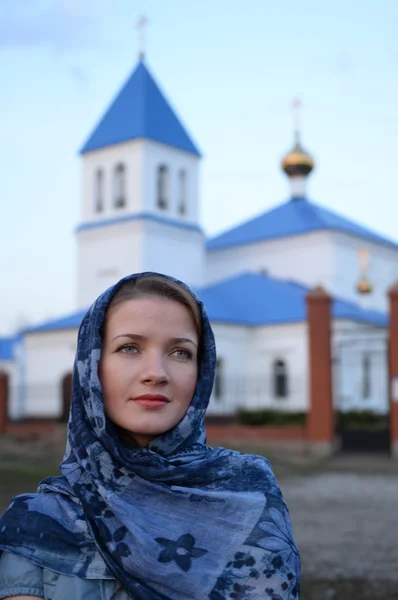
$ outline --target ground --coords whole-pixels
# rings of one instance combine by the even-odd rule
[[[258,448],[242,448],[263,453],[269,457],[279,480],[291,514],[295,538],[302,556],[302,600],[398,600],[398,545],[397,541],[398,521],[398,464],[393,462],[386,456],[365,456],[341,455],[326,462],[315,461],[305,456]],[[15,438],[0,438],[0,511],[5,510],[12,496],[18,493],[34,490],[39,480],[49,474],[56,474],[59,461],[62,456],[64,437],[61,431],[41,439],[30,440],[29,445]]]
[[[335,472],[318,472],[306,477],[292,477],[280,482],[291,513],[296,540],[301,552],[303,571],[303,600],[339,599],[378,599],[389,600],[398,599],[398,546],[397,542],[398,520],[398,471],[382,461],[376,461],[370,457],[367,465],[363,463],[365,457],[352,461],[352,471],[344,471],[341,464],[328,464]]]

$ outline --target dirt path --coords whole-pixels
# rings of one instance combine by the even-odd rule
[[[328,465],[331,472],[323,472],[304,477],[290,477],[282,481],[282,488],[291,513],[295,538],[301,552],[303,581],[303,600],[324,600],[328,598],[342,600],[398,600],[398,478],[396,474],[398,467],[386,459],[370,460],[368,464],[362,456],[356,459],[348,458],[342,465],[340,458]]]

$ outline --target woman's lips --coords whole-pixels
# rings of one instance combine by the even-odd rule
[[[162,407],[169,403],[169,399],[162,395],[158,395],[147,394],[131,399],[135,402],[146,408],[153,409],[161,408]]]

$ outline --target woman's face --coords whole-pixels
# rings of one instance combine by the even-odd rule
[[[195,390],[198,374],[198,337],[190,310],[178,301],[149,296],[144,298],[129,300],[117,305],[109,311],[107,316],[99,370],[99,376],[103,393],[105,413],[111,421],[128,432],[139,446],[144,447],[153,439],[174,427],[185,415],[192,399]]]

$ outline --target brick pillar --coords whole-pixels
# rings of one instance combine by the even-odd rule
[[[320,456],[328,456],[333,453],[335,433],[333,399],[332,376],[331,327],[331,307],[332,299],[321,287],[317,287],[306,296],[307,307],[308,344],[309,354],[310,398],[307,420],[307,439],[310,450]]]
[[[8,417],[8,376],[5,372],[0,372],[0,434],[4,434],[6,432]]]
[[[391,287],[388,293],[389,297],[389,360],[389,375],[390,383],[389,387],[390,405],[390,427],[391,453],[393,457],[398,460],[398,282]]]

